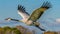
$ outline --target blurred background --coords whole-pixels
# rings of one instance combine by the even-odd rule
[[[18,16],[17,9],[18,4],[22,5],[26,8],[26,12],[28,12],[31,16],[31,14],[34,10],[38,8],[42,5],[44,1],[46,2],[46,1],[50,2],[52,6],[49,10],[45,11],[45,12],[38,21],[39,22],[40,22],[43,27],[42,28],[46,29],[48,32],[48,30],[53,31],[60,31],[59,28],[60,30],[60,0],[4,0],[0,0],[0,26],[9,26],[13,27],[11,26],[21,25],[26,27],[30,29],[37,29],[40,34],[39,30],[40,31],[39,29],[33,26],[28,26],[23,23],[21,23],[13,21],[8,21],[10,22],[3,20],[6,18],[11,17],[12,18],[21,20],[22,18],[19,14]]]

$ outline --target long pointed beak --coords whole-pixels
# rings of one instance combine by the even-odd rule
[[[11,18],[7,18],[4,20],[9,21],[11,20]]]

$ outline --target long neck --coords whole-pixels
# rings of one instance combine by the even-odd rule
[[[16,19],[12,19],[10,20],[17,21],[19,22],[20,21]]]

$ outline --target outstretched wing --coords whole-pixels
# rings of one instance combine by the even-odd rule
[[[29,18],[28,20],[31,20],[35,22],[38,20],[36,19],[39,19],[44,12],[46,10],[50,8],[51,6],[49,2],[44,2],[41,7],[37,9],[34,11],[33,12]]]
[[[26,11],[24,7],[25,6],[19,5],[18,6],[18,14],[22,16],[23,20],[24,19],[29,17],[29,15]]]

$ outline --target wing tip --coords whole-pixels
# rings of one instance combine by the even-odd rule
[[[25,10],[24,6],[20,5],[18,5],[18,10],[22,11],[26,11]]]
[[[51,8],[51,3],[47,1],[46,3],[45,1],[41,7],[42,8],[46,8],[47,9]]]

